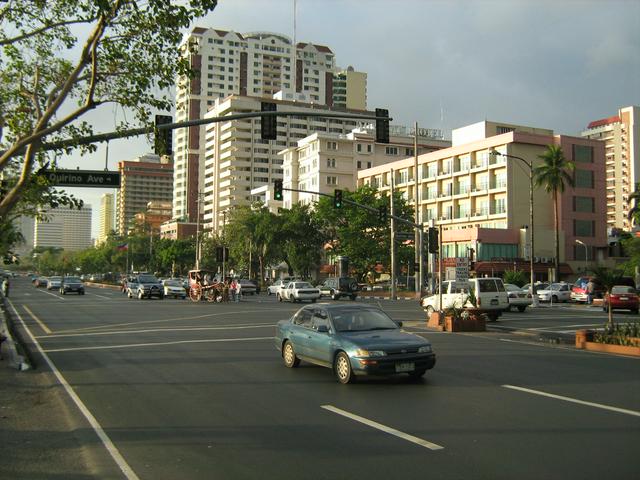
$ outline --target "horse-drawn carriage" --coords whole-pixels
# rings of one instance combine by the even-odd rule
[[[189,297],[194,303],[205,299],[209,302],[215,302],[219,303],[224,301],[228,301],[228,288],[224,282],[217,282],[214,277],[214,273],[204,270],[191,270],[188,275],[189,289]]]

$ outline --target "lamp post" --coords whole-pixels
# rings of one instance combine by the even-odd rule
[[[533,167],[532,162],[528,161],[523,158],[513,155],[504,153],[494,150],[492,150],[491,154],[496,154],[508,158],[512,158],[520,161],[526,165],[529,171],[529,180],[530,194],[529,198],[530,216],[530,221],[529,219],[531,237],[530,242],[530,250],[529,254],[530,258],[530,280],[532,300],[532,307],[537,307],[538,303],[536,295],[534,267],[534,207],[533,194],[534,190],[533,173]]]
[[[579,239],[575,239],[575,243],[581,245],[585,248],[585,257],[584,268],[585,274],[587,270],[588,254],[588,248],[586,244],[580,240]]]

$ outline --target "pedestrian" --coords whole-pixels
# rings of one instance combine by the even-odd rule
[[[5,276],[3,281],[2,284],[2,291],[4,296],[8,298],[9,296],[9,287],[10,289],[9,277],[7,276]]]
[[[240,302],[241,301],[242,293],[241,283],[238,281],[235,283],[237,284],[236,289],[236,302]]]
[[[231,295],[231,299],[232,303],[237,301],[236,295],[237,297],[237,289],[238,285],[236,280],[232,279],[229,289],[230,297]]]
[[[593,300],[594,288],[594,284],[592,280],[589,280],[589,281],[586,286],[587,302],[588,305],[591,305]]]

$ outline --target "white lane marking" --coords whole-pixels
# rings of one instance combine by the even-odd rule
[[[149,347],[184,344],[207,343],[234,342],[268,340],[273,340],[274,337],[250,337],[246,338],[214,339],[189,340],[165,342],[157,342],[133,344],[83,347],[56,349],[48,349],[43,351],[50,353],[83,351],[98,350],[121,349],[139,347]]]
[[[45,290],[43,290],[37,289],[36,291],[50,295],[59,300],[64,301],[64,300],[65,299],[60,296],[54,294]]]
[[[23,305],[23,307],[27,312],[38,324],[45,332],[46,333],[50,335],[52,332],[33,312],[25,305]]]
[[[11,301],[9,300],[10,305],[23,327],[30,337],[37,349],[45,360],[54,375],[91,426],[112,458],[128,480],[139,480],[139,478],[126,461],[99,423],[72,388],[61,373],[56,367],[42,348],[24,321]]]
[[[379,430],[432,450],[439,450],[444,449],[444,447],[428,441],[400,431],[395,429],[373,421],[338,408],[331,405],[322,405],[321,408],[335,413]]]
[[[202,331],[221,330],[239,330],[257,328],[274,328],[276,324],[258,324],[254,325],[232,326],[204,327],[193,327],[171,328],[161,328],[138,330],[130,330],[108,331],[77,333],[55,335],[54,337],[35,337],[38,338],[55,338],[78,337],[96,336],[129,334],[136,333],[178,332]]]
[[[114,297],[109,297],[101,295],[100,295],[93,293],[89,293],[89,295],[99,297],[105,299],[110,300]]]
[[[624,409],[607,405],[575,399],[570,397],[567,397],[521,387],[510,385],[502,385],[502,387],[515,390],[556,399],[564,401],[578,404],[625,414],[640,417],[640,412],[631,410]]]

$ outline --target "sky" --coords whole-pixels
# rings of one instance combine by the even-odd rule
[[[579,136],[589,122],[617,114],[619,108],[640,103],[640,0],[296,0],[296,41],[328,46],[334,52],[338,66],[366,72],[368,76],[367,92],[368,108],[388,108],[394,124],[443,129],[446,138],[450,138],[452,129],[487,120],[552,129],[558,134]],[[294,36],[294,0],[219,0],[217,9],[193,25],[239,32],[266,31]],[[128,160],[153,150],[146,138],[110,141],[107,165],[112,171],[120,160]],[[63,158],[59,164],[64,168],[104,169],[106,148],[103,143],[95,153],[81,158],[76,155]],[[97,233],[100,196],[109,189],[67,189],[93,207],[93,234]],[[121,112],[109,106],[91,117],[96,132],[111,131]]]

